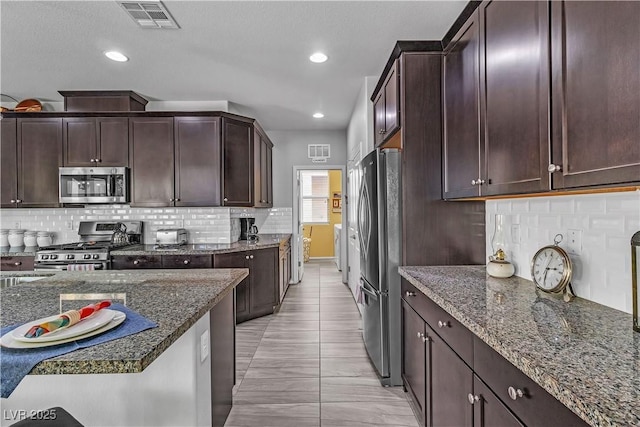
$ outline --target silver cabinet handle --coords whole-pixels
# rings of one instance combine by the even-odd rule
[[[190,262],[190,260],[186,259],[183,261],[183,264],[188,265]]]
[[[17,199],[16,202],[17,203],[22,203],[22,200],[21,199]]]
[[[510,386],[508,389],[508,393],[510,398],[515,401],[516,400],[519,398],[523,397],[524,395],[523,391],[520,389],[515,389],[514,387]]]
[[[479,396],[475,395],[474,395],[471,393],[469,393],[467,397],[468,397],[468,399],[469,403],[473,405],[475,403],[479,401]]]
[[[250,259],[254,259],[254,255],[250,255]]]
[[[421,339],[423,343],[428,341],[431,339],[423,333],[422,332],[418,332],[417,335]]]
[[[450,326],[450,325],[449,321],[438,321],[438,327],[441,328],[447,327]]]
[[[229,201],[228,200],[228,198],[226,197],[222,200],[225,202]]]
[[[12,199],[11,198],[10,203],[14,204],[12,203],[16,203],[16,200]]]
[[[95,160],[96,163],[100,163],[101,161],[102,160],[98,158],[96,159]]]
[[[482,179],[478,179],[477,183],[478,185],[482,185],[485,184],[486,181]]]
[[[14,264],[15,266],[19,266],[23,263],[19,262],[15,262]]]
[[[550,164],[548,167],[548,172],[551,173],[558,172],[562,170],[562,168],[560,165]]]
[[[249,257],[248,255],[244,257],[246,258],[244,259],[247,259],[248,261]]]
[[[141,262],[138,260],[134,260],[133,263],[135,265],[137,265]]]
[[[415,292],[407,291],[406,291],[405,295],[408,297],[412,297],[416,296]]]
[[[94,159],[90,159],[90,162],[93,163],[97,160]]]
[[[475,186],[476,185],[483,185],[486,181],[480,178],[479,177],[476,181],[475,179],[471,181],[471,185]]]
[[[176,200],[174,198],[170,198],[170,202],[174,202]]]
[[[477,185],[477,182],[474,178],[471,182],[472,187],[473,186]]]

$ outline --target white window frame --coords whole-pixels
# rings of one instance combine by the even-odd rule
[[[303,224],[314,225],[326,225],[330,224],[329,202],[330,200],[330,177],[329,170],[317,170],[315,171],[301,171],[301,179],[303,179],[302,176],[304,176],[305,172],[311,172],[311,174],[318,174],[318,172],[325,172],[327,179],[327,194],[324,196],[305,196],[301,193],[302,202],[303,207],[304,205],[304,200],[324,200],[326,208],[325,211],[325,221],[304,221],[304,210],[301,214],[301,221]]]

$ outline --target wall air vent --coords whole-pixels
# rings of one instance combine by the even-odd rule
[[[180,28],[179,26],[170,14],[161,1],[146,1],[142,2],[128,1],[118,1],[118,3],[125,11],[140,27],[150,29],[176,29]]]
[[[313,163],[326,163],[328,158],[330,158],[330,144],[308,144],[308,156]]]

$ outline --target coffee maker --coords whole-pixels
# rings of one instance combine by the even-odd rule
[[[257,226],[254,225],[255,221],[255,218],[240,218],[241,231],[239,240],[244,241],[258,241],[258,235],[257,237],[258,231]]]

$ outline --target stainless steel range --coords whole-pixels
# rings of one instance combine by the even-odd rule
[[[80,237],[80,242],[56,245],[40,248],[36,254],[34,270],[110,270],[110,251],[140,243],[142,235],[142,221],[82,221],[79,225],[78,233]],[[126,238],[119,234],[126,228]]]

